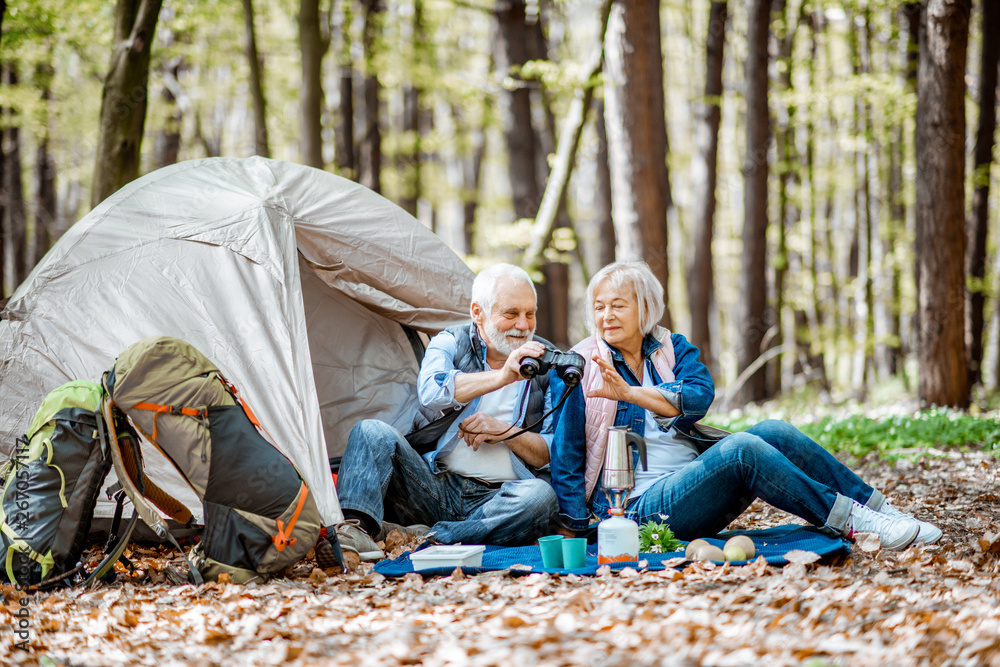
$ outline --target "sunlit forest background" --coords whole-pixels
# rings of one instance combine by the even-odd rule
[[[589,0],[10,0],[0,3],[0,120],[3,130],[1,298],[9,296],[65,230],[127,181],[178,161],[217,156],[262,156],[298,162],[359,181],[406,209],[445,240],[474,270],[492,261],[511,261],[533,271],[540,289],[540,334],[565,347],[584,337],[582,292],[590,275],[614,258],[644,257],[668,286],[668,326],[698,344],[716,379],[723,408],[797,391],[826,395],[912,394],[937,405],[993,407],[1000,382],[1000,337],[997,170],[993,169],[1000,6],[994,0],[910,3],[894,0],[609,1]]]

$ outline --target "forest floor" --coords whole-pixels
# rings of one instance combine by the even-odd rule
[[[531,574],[513,577],[508,570],[474,576],[384,578],[365,565],[348,574],[317,569],[310,557],[296,565],[287,577],[263,585],[173,584],[166,579],[183,564],[176,552],[159,547],[135,547],[131,553],[141,570],[91,592],[69,589],[31,596],[25,605],[12,586],[1,587],[6,602],[0,613],[0,665],[177,665],[268,664],[393,665],[722,665],[1000,665],[1000,459],[983,452],[931,452],[894,463],[872,458],[849,462],[873,485],[884,490],[896,506],[938,524],[946,534],[939,544],[886,553],[861,541],[835,560],[773,568],[761,560],[742,567],[697,562],[684,568],[642,573],[631,569],[590,577]],[[739,519],[739,528],[760,528],[791,522],[795,518],[757,503]],[[28,608],[29,651],[14,647],[15,614]],[[395,555],[407,545],[395,544]]]

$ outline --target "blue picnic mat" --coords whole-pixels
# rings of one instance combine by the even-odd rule
[[[711,543],[721,548],[727,539],[740,534],[749,536],[755,542],[756,556],[763,556],[770,565],[782,566],[788,563],[784,555],[793,550],[811,551],[822,557],[850,553],[849,543],[838,537],[832,537],[811,526],[784,525],[777,527],[752,531],[726,531],[713,538],[705,538]],[[518,547],[485,546],[481,567],[462,567],[464,573],[473,574],[510,568],[515,565],[531,566],[531,570],[518,568],[511,573],[547,572],[564,574],[595,575],[598,568],[595,543],[588,546],[585,567],[574,569],[552,569],[543,567],[540,550],[537,545]],[[414,571],[408,552],[393,560],[385,560],[376,564],[374,570],[387,577],[399,577]],[[669,553],[641,553],[639,559],[647,561],[646,570],[664,570],[663,561],[685,555],[682,550]],[[423,569],[420,574],[430,576],[451,574],[454,568]],[[637,561],[608,564],[612,570],[620,570],[626,567],[637,568]],[[743,565],[748,561],[733,561],[732,565]]]

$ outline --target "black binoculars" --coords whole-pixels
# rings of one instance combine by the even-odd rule
[[[519,371],[522,377],[530,379],[539,374],[544,374],[555,368],[556,373],[568,385],[577,385],[582,379],[585,362],[582,356],[574,352],[566,352],[546,346],[543,354],[539,357],[526,357],[521,360]]]

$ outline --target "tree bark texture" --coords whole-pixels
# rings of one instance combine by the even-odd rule
[[[162,69],[164,84],[160,97],[162,103],[168,110],[166,121],[154,140],[154,162],[158,168],[173,164],[179,160],[181,144],[181,126],[183,119],[183,112],[178,102],[179,84],[179,75],[181,64],[181,57],[176,57]]]
[[[744,184],[744,201],[743,254],[739,286],[742,297],[740,305],[740,340],[737,370],[741,373],[751,365],[763,351],[766,333],[775,323],[774,312],[767,307],[766,263],[767,259],[767,195],[769,127],[768,94],[768,43],[770,4],[769,0],[752,0],[749,5],[748,52],[746,67],[747,92],[746,153],[743,164]],[[766,380],[764,372],[756,371],[742,386],[736,398],[738,404],[742,405],[766,399]]]
[[[411,83],[404,86],[402,93],[403,103],[402,118],[403,142],[404,148],[397,153],[397,164],[402,190],[400,197],[400,206],[416,217],[418,213],[418,203],[423,195],[423,139],[425,131],[431,131],[433,124],[432,112],[421,107],[423,95],[421,86]],[[414,66],[419,70],[433,65],[429,54],[430,44],[427,38],[424,20],[422,0],[413,0],[412,35],[411,35]]]
[[[163,0],[117,0],[115,14],[115,29],[109,70],[104,82],[101,105],[99,135],[95,163],[92,196],[93,207],[139,175],[141,148],[147,106],[150,54],[157,21]]]
[[[925,7],[921,30],[916,121],[916,251],[919,274],[918,299],[920,326],[918,337],[919,374],[918,395],[922,403],[962,407],[969,406],[968,366],[964,333],[965,280],[964,167],[963,149],[966,125],[964,110],[964,81],[971,0],[929,0]]]
[[[339,75],[339,103],[336,112],[335,147],[334,158],[338,174],[346,178],[352,179],[356,178],[356,162],[354,136],[354,68],[351,52],[351,40],[350,27],[352,20],[352,0],[340,0],[340,10],[333,15],[337,18],[332,29],[338,34],[339,42],[337,51]]]
[[[324,98],[322,84],[322,62],[328,43],[321,34],[319,0],[300,0],[298,21],[301,56],[302,80],[300,90],[301,122],[301,151],[303,163],[319,169],[323,168],[322,112]]]
[[[6,258],[8,245],[6,220],[7,210],[7,193],[5,181],[6,165],[6,159],[3,144],[3,132],[0,128],[0,304],[7,303],[4,299],[7,293],[5,287],[7,262]],[[5,114],[5,108],[0,105],[0,122],[2,122]],[[2,85],[3,64],[0,60],[0,85]],[[0,11],[0,19],[4,13]]]
[[[7,283],[10,291],[14,291],[28,273],[27,233],[26,216],[23,188],[23,179],[19,109],[8,107],[0,142],[3,146],[3,200],[2,221],[3,235],[6,254]],[[12,89],[18,86],[19,79],[14,63],[7,62],[3,69],[3,82],[5,86]]]
[[[381,0],[364,0],[363,50],[365,59],[364,94],[364,107],[365,129],[361,144],[358,163],[359,177],[361,184],[376,192],[381,193],[381,140],[380,86],[374,67],[374,57],[375,43],[381,29],[381,15],[384,9]]]
[[[550,232],[557,228],[572,229],[572,221],[561,199],[551,194],[560,189],[558,183],[572,171],[573,161],[556,165],[550,176],[549,155],[563,156],[565,142],[560,137],[557,151],[557,133],[555,115],[552,111],[550,97],[541,79],[533,82],[535,95],[541,107],[544,122],[536,137],[536,162],[539,176],[540,201],[532,236],[534,240],[542,218],[552,213],[552,224],[547,225]],[[538,286],[539,308],[537,319],[540,334],[561,349],[567,349],[571,344],[569,337],[569,266],[565,261],[547,261],[541,266],[544,283]],[[528,29],[532,37],[528,45],[528,59],[534,61],[548,61],[549,57],[545,23],[546,11],[539,11],[537,19]],[[567,115],[567,124],[574,122],[572,118],[576,115],[572,108]],[[570,107],[579,107],[575,100]],[[566,167],[565,172],[560,173],[562,165]],[[549,238],[545,238],[545,247],[549,244]],[[584,107],[589,109],[589,99]]]
[[[56,165],[50,149],[50,118],[49,109],[52,102],[52,81],[54,70],[50,59],[36,68],[35,76],[36,84],[39,88],[42,108],[41,132],[37,138],[35,161],[35,208],[34,233],[30,248],[29,265],[34,268],[48,250],[57,219],[56,174]],[[48,59],[52,57],[51,47],[48,52]]]
[[[257,48],[253,0],[243,0],[245,31],[245,53],[249,67],[249,81],[254,117],[254,153],[263,157],[270,157],[270,151],[266,120],[266,99],[263,87],[263,63]],[[302,70],[305,74],[305,65]]]
[[[596,179],[595,208],[598,239],[598,269],[616,260],[616,236],[612,211],[612,192],[606,123],[605,104],[603,98],[595,100],[595,129],[597,137],[597,144],[595,157]]]
[[[807,318],[812,346],[808,356],[811,375],[819,380],[822,391],[829,392],[829,382],[826,372],[825,359],[822,342],[824,338],[825,310],[820,282],[820,248],[822,233],[818,223],[819,211],[819,183],[817,179],[815,164],[815,128],[813,106],[814,102],[810,102],[807,116],[805,162],[808,184],[809,216],[809,266],[811,289],[810,307]],[[819,51],[817,37],[819,16],[815,7],[810,7],[808,22],[810,30],[810,57],[807,64],[809,88],[816,89],[816,62]],[[832,252],[832,247],[827,247],[826,251],[829,257]],[[825,227],[830,228],[829,216]]]
[[[1000,52],[1000,2],[982,2],[982,43],[979,109],[979,122],[974,153],[973,176],[973,194],[970,218],[967,225],[966,274],[971,280],[972,288],[968,294],[966,320],[966,340],[969,352],[969,385],[975,385],[982,381],[981,365],[983,358],[983,344],[986,260],[989,208],[990,174],[996,124],[996,92],[998,80],[998,63]]]
[[[713,350],[709,319],[714,297],[713,243],[716,196],[718,152],[718,138],[723,90],[722,76],[724,61],[725,34],[728,10],[726,0],[711,2],[706,43],[706,79],[703,102],[700,106],[696,134],[700,160],[696,165],[699,172],[696,182],[697,192],[695,197],[696,215],[694,238],[694,254],[687,282],[691,321],[690,342],[701,351],[701,360],[713,372],[718,370]]]
[[[501,78],[509,77],[514,81],[513,88],[502,92],[500,96],[500,109],[508,155],[508,168],[514,212],[518,219],[535,217],[540,201],[540,192],[536,164],[536,135],[532,121],[530,91],[519,75],[512,75],[511,70],[522,66],[528,59],[527,47],[529,35],[525,21],[525,2],[521,0],[497,0],[496,12],[498,22],[497,69]]]
[[[610,169],[612,180],[613,209],[619,260],[644,259],[664,287],[665,310],[662,323],[669,328],[671,322],[668,299],[667,215],[669,204],[669,184],[666,162],[667,150],[659,5],[658,0],[616,0],[612,4],[605,39],[605,97]]]

